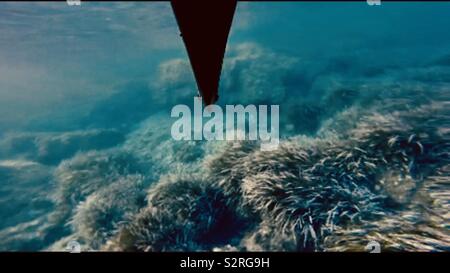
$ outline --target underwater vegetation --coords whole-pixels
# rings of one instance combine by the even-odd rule
[[[185,60],[175,59],[160,64],[159,80],[144,86],[140,83],[124,85],[137,90],[130,93],[118,92],[99,104],[80,123],[90,123],[87,130],[41,133],[10,133],[0,140],[1,215],[5,215],[0,232],[0,250],[64,250],[68,241],[77,240],[85,250],[132,251],[363,251],[369,241],[377,240],[385,251],[450,251],[449,217],[450,196],[450,92],[447,55],[418,67],[378,67],[362,62],[357,69],[339,58],[314,71],[302,71],[302,60],[266,49],[249,42],[230,48],[230,56],[224,64],[223,103],[280,103],[280,134],[283,138],[276,151],[260,151],[257,141],[175,141],[170,136],[171,119],[167,109],[155,107],[160,111],[149,113],[144,101],[158,98],[158,91],[176,94],[156,103],[162,105],[192,100],[192,83]],[[117,119],[105,122],[109,113],[117,114]],[[273,76],[273,68],[280,72]],[[18,210],[13,216],[9,210]]]
[[[363,251],[366,244],[371,240],[379,241],[385,250],[406,250],[411,251],[448,250],[450,243],[448,234],[449,132],[444,126],[449,124],[449,101],[433,101],[419,104],[409,101],[409,109],[400,109],[388,114],[384,106],[367,110],[346,134],[319,138],[297,137],[284,141],[276,151],[270,152],[259,151],[253,143],[235,143],[228,146],[222,151],[205,159],[206,174],[195,177],[164,177],[150,188],[147,198],[147,206],[106,245],[107,250],[178,251],[214,250],[281,251]],[[387,101],[399,107],[406,102],[401,98],[392,98]],[[226,221],[227,232],[217,231],[218,226],[223,229],[223,218],[231,220]],[[209,238],[213,235],[220,241],[212,248]]]

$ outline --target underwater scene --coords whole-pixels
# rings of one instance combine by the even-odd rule
[[[378,242],[382,252],[450,251],[450,2],[382,2],[381,6],[370,6],[363,2],[238,2],[223,62],[217,105],[279,105],[279,146],[274,150],[261,150],[259,140],[175,140],[170,132],[176,119],[170,115],[173,107],[180,104],[192,106],[198,89],[170,2],[83,2],[79,5],[69,5],[65,2],[0,2],[0,251],[65,251],[72,242],[77,242],[83,251],[248,251],[365,252],[369,242]]]

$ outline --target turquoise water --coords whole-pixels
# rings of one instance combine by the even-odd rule
[[[196,141],[176,142],[170,138],[170,111],[175,104],[190,104],[197,91],[184,47],[169,3],[100,3],[82,2],[82,6],[69,6],[64,3],[1,3],[0,7],[0,219],[0,250],[62,250],[69,240],[78,240],[86,249],[143,250],[189,250],[362,251],[369,240],[378,240],[386,250],[401,251],[449,250],[450,243],[448,234],[449,182],[450,3],[384,3],[380,6],[369,6],[365,3],[239,3],[228,43],[221,81],[219,104],[280,104],[280,133],[283,147],[277,152],[262,154],[250,144]],[[132,234],[126,243],[118,239],[123,233]],[[355,146],[365,150],[365,156],[354,151]],[[184,211],[186,202],[196,212]],[[285,195],[269,189],[287,189]],[[217,228],[228,222],[226,230]]]

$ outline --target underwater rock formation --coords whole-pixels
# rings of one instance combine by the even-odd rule
[[[22,250],[26,250],[30,251],[39,248],[43,243],[42,235],[46,226],[46,216],[49,210],[53,208],[53,203],[51,198],[47,193],[52,189],[51,178],[52,168],[40,164],[36,162],[23,160],[0,160],[0,216],[2,220],[0,223],[0,251]]]
[[[120,144],[124,139],[123,134],[116,130],[112,129],[94,129],[90,130],[84,130],[64,132],[60,133],[56,132],[28,133],[10,133],[0,140],[0,158],[9,158],[13,157],[23,159],[33,160],[46,165],[54,165],[58,164],[63,160],[73,157],[78,152],[85,152],[93,150],[97,150],[106,149]]]

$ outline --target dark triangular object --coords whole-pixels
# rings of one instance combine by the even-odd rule
[[[237,3],[237,0],[172,0],[171,4],[177,20],[189,57],[191,64],[199,90],[205,104],[208,105],[216,102],[218,98],[218,89],[223,60],[226,45]]]

